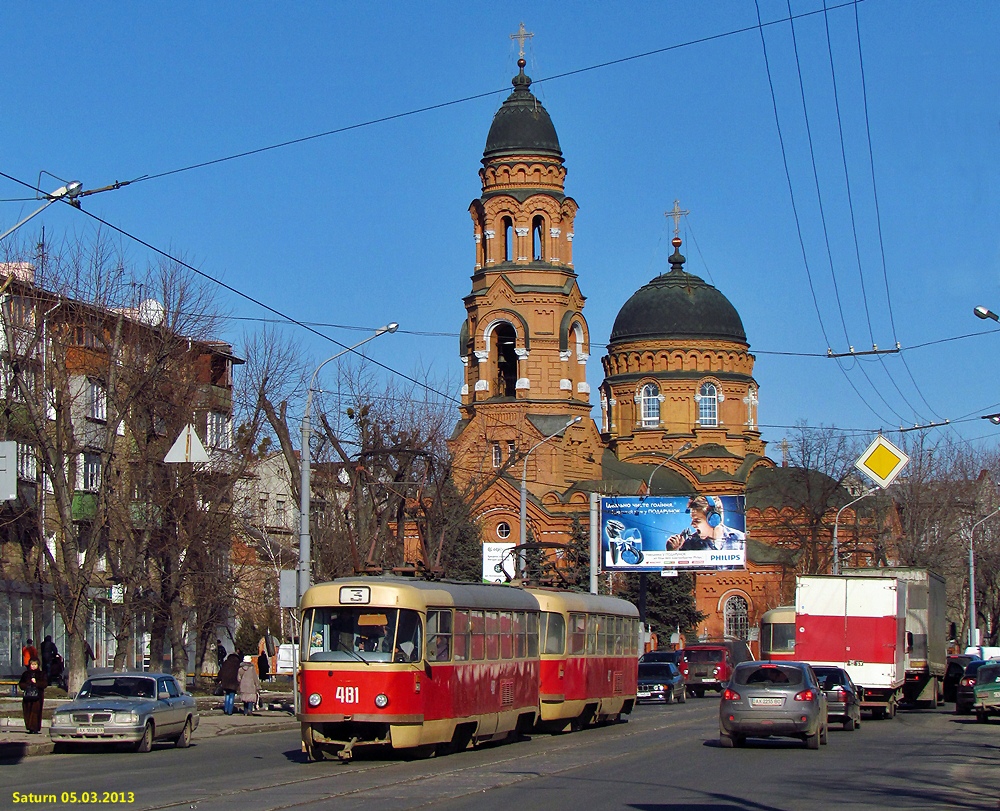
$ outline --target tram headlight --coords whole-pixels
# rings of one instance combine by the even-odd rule
[[[381,693],[376,696],[374,700],[376,707],[382,709],[389,705],[389,699],[387,695],[383,693]]]
[[[322,700],[322,696],[318,693],[313,693],[308,696],[307,702],[309,706],[314,708],[319,706]]]

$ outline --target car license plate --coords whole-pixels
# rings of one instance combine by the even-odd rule
[[[782,706],[784,699],[777,697],[759,697],[757,698],[751,698],[751,706]]]
[[[648,691],[638,691],[637,693],[637,697],[640,698],[647,698],[651,696],[651,693]]]
[[[82,726],[77,729],[78,733],[93,735],[100,735],[104,734],[104,727],[96,726]]]

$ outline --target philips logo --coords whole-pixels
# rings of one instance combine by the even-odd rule
[[[710,562],[735,562],[741,560],[741,556],[737,554],[712,554],[710,557]]]

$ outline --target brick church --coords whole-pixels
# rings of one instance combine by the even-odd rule
[[[464,370],[459,421],[450,440],[458,483],[476,495],[474,514],[485,542],[515,542],[521,537],[520,504],[522,478],[527,491],[525,536],[538,541],[568,542],[574,518],[589,527],[589,495],[643,495],[744,494],[752,472],[776,467],[766,455],[757,420],[758,388],[754,378],[754,361],[739,313],[721,291],[686,270],[676,227],[669,269],[649,281],[621,305],[601,363],[604,379],[596,389],[600,417],[591,418],[593,392],[585,373],[593,347],[573,251],[577,202],[565,192],[567,172],[553,120],[534,94],[521,57],[511,93],[492,119],[479,172],[482,194],[469,206],[476,253],[459,348]],[[779,550],[755,539],[748,514],[747,570],[696,573],[697,607],[708,617],[695,632],[703,636],[751,636],[762,612],[781,603],[788,572]]]

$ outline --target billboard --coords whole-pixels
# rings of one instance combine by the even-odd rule
[[[666,569],[707,570],[744,569],[746,564],[745,541],[745,496],[702,496],[601,497],[601,551],[602,569],[606,571],[658,571]]]
[[[490,583],[502,583],[507,582],[515,577],[517,562],[513,551],[516,545],[512,542],[485,542],[483,546],[483,581]]]

